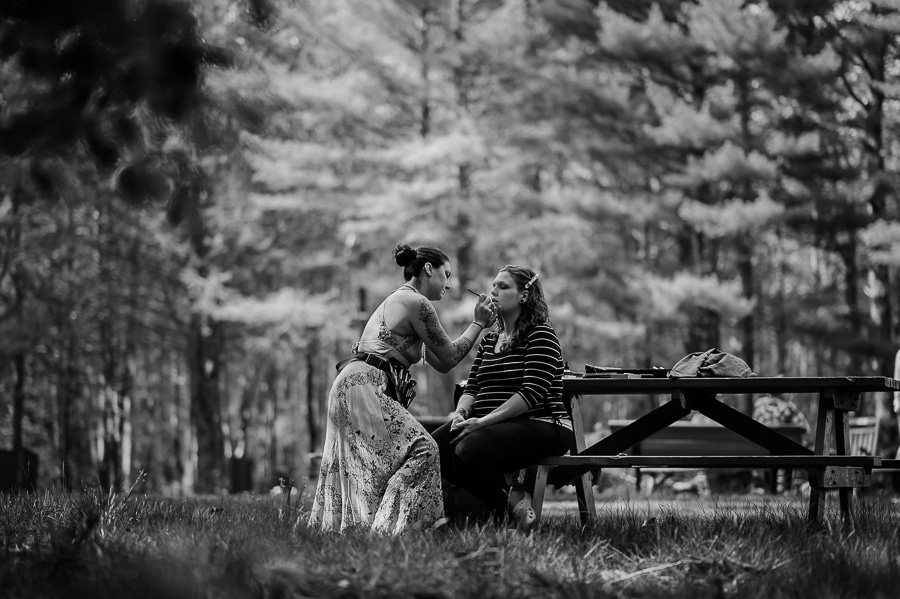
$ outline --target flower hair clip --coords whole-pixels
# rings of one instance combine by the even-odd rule
[[[536,272],[535,275],[524,285],[524,289],[529,289],[534,282],[538,279],[538,275]]]

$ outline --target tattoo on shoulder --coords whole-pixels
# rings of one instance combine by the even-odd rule
[[[420,305],[419,318],[423,322],[430,345],[437,347],[441,347],[449,343],[449,339],[440,324],[435,310],[427,301],[423,300]]]

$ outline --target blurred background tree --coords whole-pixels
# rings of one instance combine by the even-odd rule
[[[0,334],[0,441],[19,455],[28,447],[40,458],[39,485],[120,487],[144,468],[149,490],[164,493],[263,490],[285,479],[303,480],[323,440],[325,404],[335,362],[346,355],[370,312],[403,280],[390,255],[397,243],[439,245],[453,256],[454,289],[437,307],[451,335],[472,318],[465,286],[486,290],[496,271],[506,263],[528,264],[540,271],[569,365],[670,366],[687,353],[717,347],[743,357],[762,375],[890,374],[898,342],[897,106],[897,17],[894,2],[770,3],[754,1],[411,0],[155,0],[13,1],[0,4]],[[466,374],[471,357],[446,376],[417,364],[416,415],[442,415],[452,410],[452,384]],[[614,399],[590,403],[589,421],[632,416],[643,407]],[[889,454],[898,444],[886,394],[863,405],[884,420],[882,450]],[[797,398],[811,418],[812,398]],[[746,411],[751,398],[733,398]]]

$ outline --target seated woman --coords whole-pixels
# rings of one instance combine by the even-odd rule
[[[407,409],[415,394],[408,366],[422,359],[441,372],[447,372],[464,358],[475,344],[483,329],[493,323],[493,308],[487,296],[481,295],[474,307],[474,321],[453,341],[442,326],[432,303],[440,300],[450,287],[451,267],[448,256],[437,248],[425,246],[414,249],[403,243],[395,249],[395,262],[404,269],[405,283],[388,296],[371,316],[350,358],[341,363],[329,395],[325,441],[318,482],[309,519],[309,526],[324,531],[343,531],[353,528],[363,528],[386,534],[398,534],[409,530],[433,527],[444,519],[437,448],[431,436]]]
[[[498,311],[498,330],[489,331],[481,341],[462,396],[453,419],[432,433],[440,450],[441,474],[444,479],[467,490],[486,505],[499,521],[511,514],[520,530],[528,530],[536,520],[530,497],[520,482],[508,486],[505,475],[528,466],[544,458],[563,454],[570,448],[573,436],[571,419],[562,401],[562,379],[564,364],[558,339],[549,319],[549,312],[537,273],[526,267],[507,265],[494,278],[490,295]]]

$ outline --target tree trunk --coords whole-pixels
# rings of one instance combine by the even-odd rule
[[[182,375],[184,363],[179,352],[169,352],[172,362],[172,375],[173,413],[177,429],[174,434],[175,474],[177,478],[179,490],[185,494],[192,493],[195,488],[197,473],[196,455],[193,450],[194,443],[193,408],[192,394],[187,393],[182,382]]]
[[[284,472],[280,460],[280,453],[278,429],[279,402],[278,383],[278,370],[276,366],[270,363],[267,367],[266,377],[267,388],[263,396],[267,405],[267,444],[266,451],[269,457],[267,468],[264,478],[266,485],[279,484],[279,476],[289,476],[289,473]]]
[[[26,461],[23,442],[23,431],[26,365],[26,355],[21,349],[17,349],[12,357],[15,375],[13,394],[13,410],[12,419],[13,437],[12,450],[16,458],[16,488],[24,488],[26,481]],[[14,292],[14,305],[12,310],[17,322],[24,322],[24,275],[19,264],[15,263],[12,268],[10,277]],[[16,185],[12,191],[12,220],[14,224],[10,232],[10,247],[20,252],[21,232],[21,223],[19,218],[20,198],[20,188]]]
[[[473,168],[470,162],[463,162],[458,165],[458,198],[456,220],[453,227],[457,244],[456,250],[457,254],[458,289],[461,294],[469,284],[473,270],[474,236],[472,230],[472,174]],[[465,60],[461,60],[454,69],[453,78],[457,96],[457,111],[464,116],[468,115],[472,83],[470,70],[471,66]],[[453,32],[455,42],[460,48],[465,40],[467,21],[467,0],[457,0],[456,9],[456,22]]]
[[[776,280],[774,294],[774,304],[772,308],[773,320],[772,324],[774,336],[776,353],[775,362],[777,374],[783,375],[787,373],[789,357],[788,340],[788,321],[785,306],[787,270],[783,247],[780,243],[776,247],[772,261]],[[779,229],[778,240],[782,238]]]
[[[423,95],[420,101],[420,135],[424,138],[430,134],[431,128],[432,112],[430,94],[431,90],[430,81],[431,42],[430,44],[431,16],[432,12],[429,7],[423,6],[420,10],[419,19],[420,24],[419,32],[421,37],[420,42],[419,52],[422,58],[421,69],[421,77],[424,88]]]
[[[850,234],[846,243],[840,246],[839,252],[845,267],[845,274],[844,297],[847,307],[847,328],[857,334],[863,331],[863,321],[860,303],[858,255],[857,240],[855,235]],[[849,356],[849,369],[851,374],[862,373],[863,357],[859,352],[851,352]]]
[[[196,476],[195,491],[199,493],[215,493],[223,486],[225,470],[224,463],[224,440],[221,425],[221,400],[219,387],[220,363],[220,325],[207,316],[194,313],[190,322],[190,343],[189,366],[191,386],[191,421],[196,443]]]
[[[15,380],[13,394],[13,443],[12,450],[16,458],[16,471],[15,488],[22,489],[27,487],[27,481],[26,476],[27,466],[23,443],[22,426],[24,414],[24,403],[26,370],[25,355],[21,352],[17,352],[13,358],[15,373]]]
[[[688,324],[688,329],[685,341],[685,350],[687,354],[721,346],[720,328],[721,322],[721,316],[717,311],[701,306],[695,306],[687,310]],[[693,243],[682,244],[681,260],[686,267],[695,269],[705,276],[716,275],[718,270],[717,265],[718,247],[716,241],[708,239],[703,233],[686,234],[692,238]]]
[[[122,273],[116,272],[114,261],[117,250],[116,241],[109,218],[109,205],[96,212],[96,228],[95,235],[99,241],[96,252],[96,257],[102,281],[105,286],[102,296],[105,304],[100,307],[100,316],[97,320],[102,363],[102,379],[99,384],[101,416],[97,425],[99,429],[96,433],[100,437],[101,453],[99,460],[98,475],[101,487],[112,492],[120,491],[123,484],[123,474],[121,466],[121,427],[123,402],[118,389],[120,363],[123,358],[120,339],[122,313],[120,289]]]
[[[687,336],[685,342],[685,353],[692,353],[718,347],[720,343],[720,335],[719,331],[721,318],[718,312],[704,307],[695,307],[688,313],[689,321]]]
[[[114,338],[113,307],[108,306],[109,312],[105,318],[101,318],[100,335],[103,359],[103,376],[100,385],[100,403],[101,416],[97,425],[100,429],[96,432],[100,437],[102,452],[99,461],[98,475],[100,484],[103,489],[115,492],[121,491],[123,476],[121,465],[121,443],[122,397],[116,389],[117,372],[120,355]]]
[[[887,61],[895,43],[892,36],[881,31],[869,47],[875,49],[870,60],[865,61],[874,84],[869,86],[870,100],[866,108],[868,113],[865,122],[870,143],[863,146],[869,149],[867,177],[876,183],[868,203],[874,219],[887,219],[887,200],[895,193],[893,184],[886,181],[893,176],[887,166],[887,156],[890,151],[885,142],[885,96],[882,85],[887,84]],[[891,307],[891,293],[890,268],[885,265],[870,266],[869,277],[871,328],[871,336],[879,342],[874,345],[880,350],[873,360],[876,373],[888,376],[893,370],[893,352],[887,348],[893,348],[894,317]],[[886,394],[876,394],[871,410],[882,423],[881,434],[887,444],[894,446],[898,436],[897,422],[893,415],[892,399]]]
[[[310,454],[322,452],[324,440],[322,432],[326,422],[326,417],[321,408],[322,402],[318,396],[316,383],[318,374],[316,355],[320,350],[317,331],[308,328],[307,332],[309,336],[306,351],[306,367],[307,423],[309,434],[308,450]]]
[[[92,406],[84,406],[81,375],[76,359],[78,344],[74,337],[74,331],[63,334],[68,337],[65,349],[62,355],[63,363],[61,367],[62,372],[57,384],[57,396],[60,425],[59,462],[61,466],[61,477],[65,490],[72,491],[97,481],[93,477],[96,472],[95,465],[91,457],[90,432],[86,422],[97,415],[92,411]]]
[[[102,402],[101,433],[103,453],[100,460],[98,474],[101,487],[106,491],[117,492],[121,490],[123,478],[120,466],[121,456],[121,439],[119,433],[119,426],[121,419],[121,404],[119,394],[107,383],[102,390]]]
[[[747,233],[741,233],[736,241],[738,248],[738,262],[737,266],[742,284],[743,298],[752,301],[755,295],[755,279],[753,263],[753,254],[752,243]],[[750,312],[742,318],[740,323],[742,339],[741,344],[741,357],[754,372],[758,372],[756,364],[756,346],[755,342],[756,326],[756,312],[759,308],[754,306]],[[753,398],[751,394],[740,394],[738,401],[740,410],[747,415],[751,415],[753,410]]]

